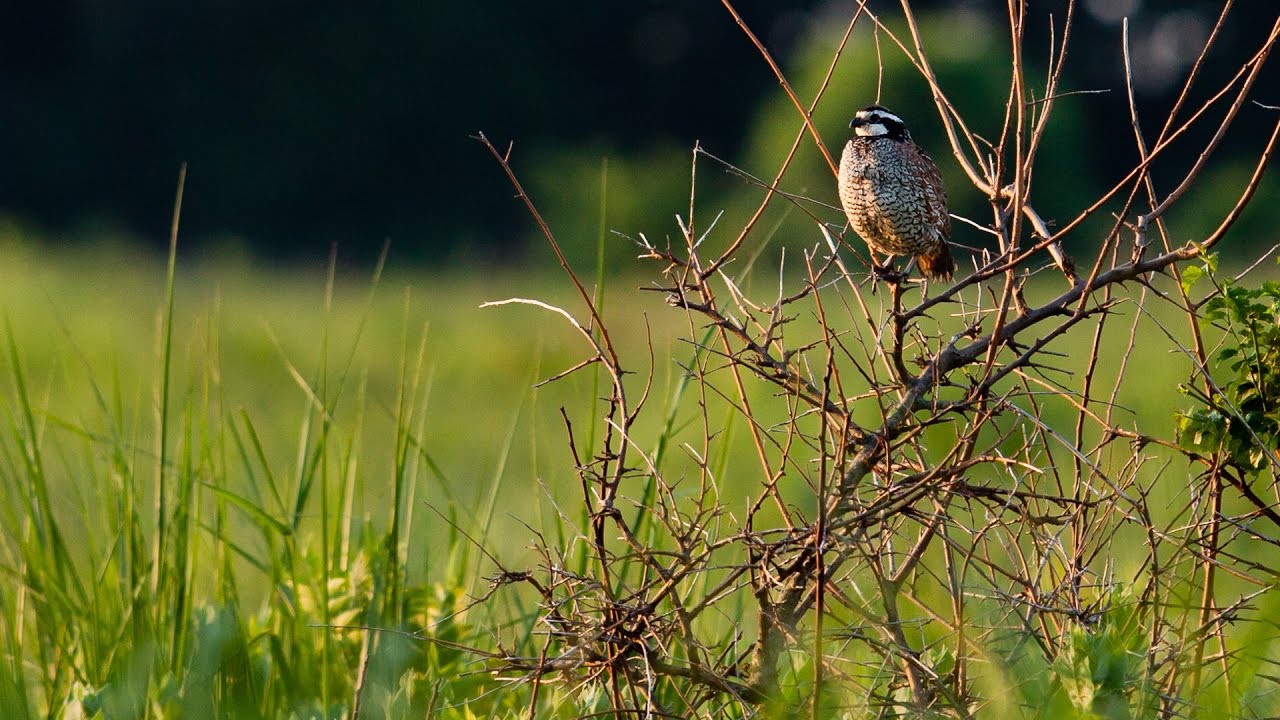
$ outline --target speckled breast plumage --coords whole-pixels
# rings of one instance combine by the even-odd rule
[[[919,255],[936,251],[945,244],[950,231],[950,222],[945,195],[938,170],[931,160],[911,141],[884,137],[855,137],[846,144],[841,161],[839,179],[839,194],[851,225],[873,250],[887,255]]]

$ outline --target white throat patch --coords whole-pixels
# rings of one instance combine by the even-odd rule
[[[881,123],[871,123],[861,125],[855,128],[855,134],[859,136],[871,136],[871,137],[888,135],[888,131],[885,125]]]

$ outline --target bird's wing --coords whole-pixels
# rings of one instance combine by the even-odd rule
[[[927,154],[916,145],[912,158],[913,162],[917,163],[919,177],[923,179],[923,193],[926,201],[924,205],[926,218],[930,225],[941,229],[944,239],[949,238],[951,231],[951,221],[946,193],[941,174],[937,166]]]

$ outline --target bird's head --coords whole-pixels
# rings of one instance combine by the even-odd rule
[[[885,108],[877,105],[873,105],[860,110],[856,113],[850,124],[856,135],[864,137],[887,137],[892,139],[909,140],[910,136],[901,118]]]

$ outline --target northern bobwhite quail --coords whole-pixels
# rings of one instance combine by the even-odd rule
[[[947,242],[951,228],[946,195],[938,168],[923,150],[913,142],[901,118],[881,106],[872,105],[857,112],[850,124],[855,133],[843,149],[839,173],[839,195],[850,224],[873,251],[892,256],[904,255],[915,257],[923,274],[930,279],[945,280],[953,276],[954,264]]]

